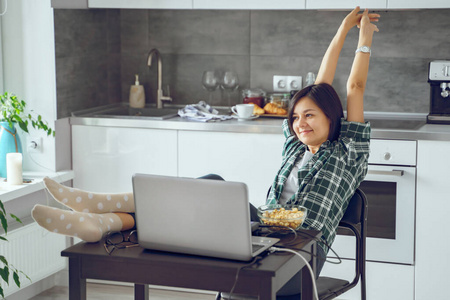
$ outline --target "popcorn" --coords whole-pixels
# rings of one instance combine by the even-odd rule
[[[274,209],[270,211],[264,211],[261,216],[261,220],[264,224],[274,226],[282,226],[289,227],[293,229],[297,229],[300,226],[304,219],[304,212],[299,210],[295,207],[290,210],[286,210],[285,208]]]

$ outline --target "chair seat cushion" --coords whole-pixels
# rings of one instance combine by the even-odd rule
[[[319,277],[316,283],[317,283],[318,295],[321,300],[325,295],[331,294],[335,294],[335,292],[341,289],[345,286],[349,284],[349,281],[334,278],[326,277],[320,276],[322,277]]]

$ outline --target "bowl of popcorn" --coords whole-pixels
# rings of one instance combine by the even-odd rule
[[[270,205],[263,205],[258,208],[258,215],[260,219],[261,224],[270,226],[270,229],[274,231],[283,231],[290,230],[289,228],[295,230],[299,228],[305,219],[307,214],[307,210],[305,207],[298,205],[289,205],[274,204]]]

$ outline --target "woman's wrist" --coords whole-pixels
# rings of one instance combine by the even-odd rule
[[[358,42],[358,47],[365,46],[371,47],[373,38],[373,30],[372,32],[364,31],[361,27]]]
[[[341,30],[346,33],[348,33],[354,26],[350,24],[344,20],[341,24],[339,28],[339,30]]]

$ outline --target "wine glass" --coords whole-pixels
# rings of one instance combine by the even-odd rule
[[[232,71],[226,71],[224,74],[223,79],[221,84],[221,88],[229,91],[228,96],[228,105],[231,106],[231,93],[236,90],[239,86],[238,83],[240,82],[236,73]]]
[[[205,89],[209,92],[209,105],[212,105],[212,93],[216,90],[219,85],[219,79],[214,71],[204,71],[202,77],[202,84]]]

